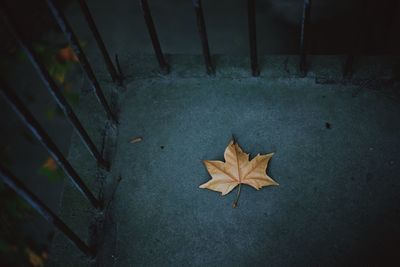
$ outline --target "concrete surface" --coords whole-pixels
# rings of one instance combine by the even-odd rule
[[[136,81],[129,86],[122,105],[118,152],[115,161],[122,178],[115,197],[114,214],[117,229],[115,266],[239,266],[340,265],[354,261],[360,263],[373,251],[379,256],[395,256],[392,251],[386,251],[387,238],[396,238],[398,216],[400,156],[399,145],[400,124],[396,122],[400,114],[400,104],[385,93],[366,90],[354,96],[355,87],[339,85],[316,85],[313,79],[279,79],[275,80],[222,78],[190,79],[167,79]],[[202,190],[197,187],[210,178],[201,162],[205,159],[223,159],[223,151],[233,133],[244,149],[252,154],[275,152],[269,169],[271,175],[280,183],[280,187],[269,187],[258,191],[244,186],[238,209],[231,209],[234,194],[223,197],[212,191]],[[135,135],[143,136],[143,141],[136,144],[127,143]]]
[[[146,72],[149,60],[144,57],[126,58],[131,63],[130,71],[142,67],[143,73],[132,72],[132,80],[120,95],[120,122],[112,156],[112,172],[103,178],[113,189],[108,188],[107,205],[99,242],[99,255],[95,261],[88,261],[59,234],[55,243],[52,261],[54,266],[166,266],[321,266],[381,264],[397,260],[396,244],[400,239],[399,181],[400,109],[397,82],[391,79],[391,64],[381,58],[366,58],[361,60],[364,64],[350,81],[341,80],[340,68],[341,57],[315,57],[308,77],[303,79],[297,75],[297,57],[267,57],[262,60],[263,74],[260,78],[249,77],[248,58],[217,57],[218,71],[215,77],[205,77],[201,57],[170,56],[170,61],[174,62],[171,75],[163,76],[151,71]],[[257,191],[244,185],[237,210],[231,207],[235,192],[223,197],[215,192],[197,188],[210,178],[201,162],[205,159],[223,159],[223,152],[233,133],[245,151],[252,154],[276,152],[269,166],[269,174],[281,185]],[[64,216],[81,233],[88,230],[88,226],[96,217],[81,208],[82,202],[73,200],[67,191],[64,195]],[[134,136],[141,136],[144,140],[134,144],[128,143]],[[81,158],[80,167],[87,168]]]
[[[61,218],[71,229],[75,233],[90,246],[96,246],[102,234],[98,232],[103,223],[106,213],[92,207],[89,202],[73,185],[70,180],[65,179],[61,208],[59,214]],[[113,145],[112,140],[115,139],[116,131],[116,126],[107,121],[104,109],[99,104],[93,92],[94,91],[83,91],[80,97],[80,104],[77,108],[76,111],[86,129],[90,134],[93,141],[104,156],[105,159],[110,162],[113,154]],[[108,171],[98,165],[76,133],[74,132],[72,136],[70,149],[68,155],[69,160],[82,179],[93,193],[95,197],[101,201],[107,209],[110,198],[109,189],[113,188],[112,182]],[[56,232],[54,239],[51,245],[50,257],[47,266],[86,266],[93,261],[83,254],[60,232]],[[107,98],[113,110],[117,110],[115,104],[118,99],[117,88],[114,84],[103,82],[102,87]],[[99,75],[100,80],[103,77]]]

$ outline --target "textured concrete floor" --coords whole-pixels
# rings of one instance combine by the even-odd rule
[[[359,90],[359,86],[329,85],[318,85],[313,78],[305,79],[204,78],[186,78],[178,79],[165,77],[158,79],[143,79],[129,84],[121,106],[120,123],[114,170],[122,178],[115,195],[113,214],[116,228],[114,266],[246,266],[333,265],[368,262],[372,260],[385,261],[396,255],[389,249],[399,237],[399,221],[400,125],[398,121],[400,114],[399,103],[389,91]],[[258,191],[244,186],[238,209],[230,207],[234,197],[232,193],[224,197],[215,192],[199,189],[198,186],[209,179],[201,161],[205,159],[223,159],[223,151],[233,133],[244,149],[252,154],[275,152],[268,172],[280,183],[280,187],[269,187]],[[129,144],[130,137],[143,136],[143,142]]]
[[[99,266],[318,266],[380,264],[396,259],[396,245],[400,239],[399,181],[400,165],[400,125],[398,121],[400,111],[398,89],[390,78],[390,70],[382,67],[376,58],[367,60],[351,82],[344,83],[338,82],[341,57],[314,59],[308,78],[299,78],[297,74],[297,57],[271,57],[262,62],[263,72],[260,78],[249,77],[248,62],[243,58],[220,57],[217,61],[218,71],[215,77],[205,77],[201,57],[169,57],[173,64],[172,73],[167,76],[158,75],[148,59],[139,57],[128,60],[135,63],[127,68],[132,75],[120,97],[120,122],[112,159],[112,171],[97,178],[104,184],[119,183],[113,194],[105,193],[108,204],[104,221],[97,260],[89,263],[62,235],[57,235],[50,260],[52,266],[87,266],[93,263]],[[223,152],[232,134],[250,155],[275,151],[268,173],[281,185],[257,191],[247,186],[243,187],[238,209],[231,208],[235,192],[222,198],[218,193],[197,188],[210,178],[201,162],[205,159],[223,159]],[[88,238],[88,225],[98,214],[91,212],[70,188],[64,194],[62,217],[83,237]],[[98,172],[79,151],[74,143],[69,157],[87,177]],[[134,144],[128,143],[134,136],[141,136],[144,140]],[[84,112],[90,112],[91,108],[85,106]],[[87,115],[87,124],[91,117]]]

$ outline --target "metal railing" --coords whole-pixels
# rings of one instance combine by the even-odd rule
[[[66,116],[92,155],[100,166],[109,171],[110,166],[91,139],[58,87],[29,41],[25,38],[16,21],[11,15],[4,3],[0,3],[0,15],[4,23],[27,55],[46,87]],[[43,128],[18,97],[13,90],[4,80],[0,80],[0,91],[8,102],[24,123],[54,158],[71,180],[76,188],[85,196],[94,208],[103,209],[103,203],[96,198]],[[83,253],[89,256],[95,256],[96,249],[91,247],[79,237],[55,214],[16,177],[0,163],[0,175],[3,181],[23,198],[36,210],[51,223],[68,237]],[[99,102],[104,109],[108,117],[113,123],[117,123],[117,117],[110,107],[104,95],[94,72],[72,28],[55,0],[45,0],[55,20],[67,38],[89,80]],[[79,0],[80,7],[104,60],[112,80],[118,84],[122,83],[122,75],[117,61],[118,71],[112,62],[85,0]],[[215,66],[212,61],[201,0],[192,0],[207,74],[211,75],[215,74]],[[247,0],[250,63],[251,75],[260,76],[260,68],[258,63],[256,27],[256,0]],[[309,37],[309,30],[311,7],[311,0],[303,0],[303,11],[300,24],[299,69],[301,76],[307,76],[307,41]],[[170,67],[163,54],[147,0],[139,0],[141,5],[145,21],[160,69],[165,74],[169,73]],[[344,76],[352,72],[354,60],[354,53],[357,48],[356,40],[349,54],[345,65]]]
[[[99,165],[108,171],[111,165],[103,157],[63,95],[60,89],[33,48],[32,44],[26,39],[18,24],[15,19],[11,16],[7,6],[2,2],[0,5],[0,15],[4,24],[26,54],[46,87],[57,103]],[[97,198],[94,195],[44,129],[13,90],[4,79],[0,79],[0,91],[4,97],[23,122],[62,168],[74,185],[90,203],[95,209],[103,209],[103,203]],[[16,177],[4,166],[0,163],[0,175],[5,184],[11,188],[24,199],[40,214],[62,232],[86,255],[93,257],[96,253],[95,248],[91,247],[79,237],[55,214]],[[66,19],[60,8],[54,0],[46,0],[55,20],[67,38],[89,80],[97,98],[104,109],[108,118],[114,123],[117,123],[117,118],[111,109],[102,91],[101,87],[85,54],[84,53],[76,35]],[[120,83],[122,78],[117,72],[111,60],[87,6],[84,0],[81,0],[80,6],[91,30],[113,81]]]

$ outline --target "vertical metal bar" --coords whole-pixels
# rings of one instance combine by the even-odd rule
[[[66,100],[61,91],[49,73],[44,65],[40,60],[39,57],[32,47],[18,28],[15,21],[2,10],[0,10],[0,14],[4,22],[9,30],[13,35],[21,47],[25,52],[29,58],[40,77],[48,90],[71,123],[76,130],[83,141],[92,155],[94,156],[98,163],[107,169],[109,168],[109,163],[104,159],[84,128],[71,107]]]
[[[68,237],[70,241],[76,245],[84,254],[90,257],[93,257],[95,253],[94,249],[89,247],[86,243],[75,234],[63,221],[54,213],[35,195],[17,178],[8,170],[0,163],[0,176],[4,183],[12,189],[22,198],[34,209],[64,234]]]
[[[387,53],[390,54],[390,49],[389,51],[390,46],[388,46],[388,42],[390,41],[390,34],[392,30],[393,32],[393,23],[395,19],[396,15],[398,11],[398,5],[400,4],[398,0],[390,0],[385,2],[385,14],[387,14],[387,16],[385,20],[383,30],[382,47],[383,53]]]
[[[307,57],[307,40],[309,29],[310,18],[311,0],[304,0],[303,7],[303,11],[301,23],[301,27],[300,46],[300,75],[304,78],[307,74],[307,61],[306,63]]]
[[[248,16],[249,41],[250,49],[251,64],[252,74],[255,77],[260,75],[260,73],[257,56],[257,48],[256,27],[256,15],[255,0],[247,0]]]
[[[106,64],[108,70],[112,78],[113,82],[117,82],[115,81],[121,82],[121,78],[118,74],[116,69],[110,57],[108,52],[95,23],[86,1],[87,0],[79,0],[79,3],[82,11],[91,31],[92,31],[98,47],[101,53]]]
[[[102,91],[99,83],[80,44],[78,39],[72,28],[66,19],[59,6],[57,5],[56,0],[46,0],[49,7],[53,15],[59,26],[64,33],[66,37],[70,42],[71,46],[79,60],[81,65],[86,73],[92,85],[95,92],[96,96],[101,104],[105,110],[108,116],[113,122],[117,122],[116,118],[107,102],[107,101]]]
[[[75,186],[90,202],[95,208],[101,208],[101,203],[92,193],[76,172],[69,162],[63,155],[59,149],[51,139],[50,137],[39,123],[34,117],[27,109],[20,99],[6,83],[5,81],[1,80],[0,83],[0,91],[4,96],[7,101],[14,110],[19,116],[24,123],[30,130],[35,137],[39,140],[48,151],[51,155],[67,174]]]
[[[367,12],[368,0],[360,0],[360,8],[358,12],[357,19],[357,23],[355,26],[354,31],[353,38],[350,42],[350,48],[344,66],[343,73],[343,77],[347,79],[351,78],[354,71],[354,64],[357,51],[361,48],[360,46],[362,42],[363,38],[365,38],[366,32],[369,27],[368,23],[366,26],[365,24]]]
[[[214,67],[212,63],[208,41],[206,29],[203,12],[202,7],[201,0],[192,0],[195,10],[197,22],[197,25],[201,42],[202,46],[204,61],[205,59],[206,70],[207,74],[211,75],[215,73],[215,71]]]
[[[119,59],[118,54],[115,54],[115,60],[118,71],[120,76],[123,81],[124,78],[124,74],[123,74]]]
[[[143,13],[144,17],[152,43],[153,47],[155,53],[160,67],[162,71],[166,74],[168,74],[170,68],[164,57],[159,40],[157,34],[147,0],[140,0],[141,6]]]
[[[348,56],[347,54],[346,60],[344,66],[343,73],[343,77],[345,78],[349,78],[351,77],[353,73],[353,69],[354,61],[355,57],[353,52],[351,52]]]

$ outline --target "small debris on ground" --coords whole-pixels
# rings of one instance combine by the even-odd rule
[[[136,137],[131,138],[130,143],[137,143],[142,141],[144,139],[142,137],[138,136]]]
[[[328,121],[327,123],[326,121],[325,126],[327,129],[331,129],[331,125]]]

